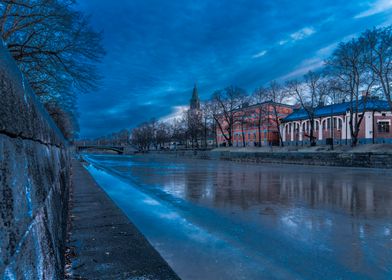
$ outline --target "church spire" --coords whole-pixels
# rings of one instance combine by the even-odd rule
[[[194,109],[200,110],[200,100],[198,94],[197,86],[195,82],[195,84],[193,90],[192,97],[190,101],[190,109],[196,110]]]

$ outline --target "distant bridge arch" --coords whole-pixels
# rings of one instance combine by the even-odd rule
[[[76,148],[78,152],[82,152],[88,150],[100,150],[113,151],[118,153],[119,154],[123,154],[125,148],[121,146],[112,146],[94,145],[85,145],[83,146],[77,146]]]

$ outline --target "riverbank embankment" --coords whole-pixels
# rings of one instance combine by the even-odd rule
[[[68,194],[70,171],[70,156],[68,143],[40,103],[5,47],[0,43],[0,218],[0,279],[63,279],[64,257],[65,227],[67,214]]]
[[[69,234],[67,248],[67,267],[66,271],[68,279],[179,279],[170,267],[139,231],[98,185],[79,161],[75,160],[71,163],[73,172],[70,207]]]
[[[276,147],[244,149],[238,148],[221,148],[208,151],[198,150],[160,151],[154,153],[179,156],[198,159],[221,160],[249,163],[260,163],[305,165],[324,166],[351,167],[376,168],[392,168],[392,153],[387,146],[380,147],[368,145],[367,147],[363,146],[356,149],[343,149],[337,146],[336,150],[329,150],[325,147],[317,147],[305,149],[300,149],[293,147],[282,149]]]

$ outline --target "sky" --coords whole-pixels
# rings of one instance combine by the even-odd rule
[[[251,92],[257,87],[265,85],[274,79],[281,82],[302,76],[308,71],[320,68],[339,42],[349,40],[368,28],[392,24],[392,0],[315,0],[199,0],[195,1],[185,0],[79,0],[77,8],[91,16],[91,23],[96,30],[103,31],[104,36],[103,45],[108,53],[99,67],[103,78],[99,91],[80,95],[78,102],[80,117],[80,138],[92,138],[106,135],[124,128],[129,129],[152,118],[161,119],[169,118],[188,105],[191,97],[193,85],[197,83],[201,100],[207,100],[215,90],[231,85],[239,86]]]

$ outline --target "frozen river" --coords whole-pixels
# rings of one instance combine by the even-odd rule
[[[392,279],[392,171],[319,167],[238,164],[224,161],[188,160],[182,158],[151,156],[112,156],[84,155],[85,159],[92,164],[86,167],[100,185],[155,247],[182,279],[388,279]]]

